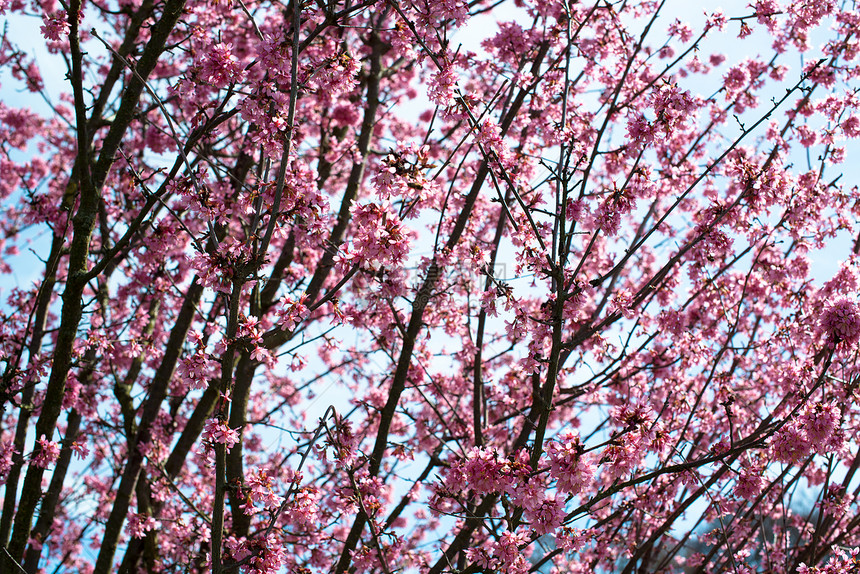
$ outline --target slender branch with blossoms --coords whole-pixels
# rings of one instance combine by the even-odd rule
[[[0,549],[0,572],[307,574],[649,572],[852,572],[859,561],[860,199],[854,166],[860,151],[860,8],[851,0],[733,1],[722,11],[671,0],[367,0],[360,2],[149,0],[0,0],[0,197]],[[38,38],[10,32],[35,23]]]

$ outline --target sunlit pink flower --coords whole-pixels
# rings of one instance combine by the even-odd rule
[[[842,297],[828,304],[821,317],[821,328],[828,337],[830,343],[834,344],[842,342],[852,346],[860,339],[860,308],[854,298]]]
[[[44,434],[37,440],[38,446],[38,451],[33,458],[32,462],[36,466],[43,468],[47,468],[54,463],[55,463],[59,456],[60,452],[60,447],[58,443],[46,439]]]
[[[230,428],[225,422],[215,418],[211,418],[207,420],[203,434],[204,439],[212,443],[218,443],[225,444],[228,451],[240,440],[238,431]]]
[[[577,494],[586,487],[593,477],[594,467],[587,454],[583,454],[583,447],[577,433],[567,432],[547,443],[546,450],[547,455],[550,460],[550,475],[557,480],[557,487],[560,492],[565,493]]]
[[[151,516],[135,513],[130,513],[127,520],[126,530],[131,538],[143,538],[148,531],[158,528],[159,522]]]
[[[842,122],[841,126],[844,132],[847,137],[852,138],[860,137],[860,116],[852,115]]]

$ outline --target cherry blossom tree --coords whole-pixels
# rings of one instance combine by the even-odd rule
[[[852,0],[763,0],[717,8],[656,0],[0,0],[7,27],[0,44],[0,194],[3,198],[0,329],[0,571],[14,572],[324,573],[633,572],[854,572],[858,570],[860,267],[856,139],[860,136],[860,10]],[[41,36],[24,45],[9,28],[39,18]],[[65,78],[44,77],[45,54],[64,67]]]

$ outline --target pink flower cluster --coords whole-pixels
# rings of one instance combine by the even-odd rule
[[[634,319],[636,312],[633,306],[634,300],[633,294],[628,290],[623,290],[615,295],[610,307],[610,312],[618,312],[626,319]]]
[[[142,538],[146,536],[146,532],[154,530],[160,526],[160,523],[151,516],[131,512],[127,518],[126,530],[131,538]]]
[[[495,449],[475,446],[469,451],[464,459],[455,463],[446,475],[445,486],[450,492],[461,492],[469,489],[478,494],[484,494],[504,492],[512,492],[518,483],[522,482],[529,474],[529,468],[521,462],[506,458]]]
[[[564,499],[547,492],[542,480],[532,476],[527,453],[522,451],[512,457],[506,457],[493,448],[473,447],[464,458],[452,464],[445,476],[443,485],[444,491],[439,493],[443,496],[469,492],[480,495],[493,494],[502,494],[510,497],[513,503],[523,509],[532,529],[540,534],[553,533],[564,521]],[[571,492],[563,490],[559,487],[559,492]],[[550,467],[559,468],[559,464]]]
[[[808,566],[802,562],[797,569],[797,574],[849,574],[857,571],[860,563],[860,548],[855,547],[847,551],[838,547],[834,547],[833,554],[824,565],[820,567],[814,566]]]
[[[514,178],[516,172],[515,163],[515,156],[510,149],[504,139],[498,124],[490,118],[486,118],[481,123],[475,135],[476,139],[482,146],[484,151],[491,159],[491,164],[495,166],[496,164],[507,173],[508,176]]]
[[[278,324],[284,331],[291,332],[308,316],[309,311],[305,304],[307,300],[307,294],[302,294],[297,300],[287,294],[281,298],[280,303],[281,307],[278,311]]]
[[[282,504],[284,499],[274,492],[274,482],[267,469],[256,467],[249,470],[245,479],[247,490],[246,504],[242,507],[246,515],[253,515],[262,510],[254,505],[261,502],[265,510],[275,510]]]
[[[854,299],[847,297],[842,297],[827,305],[821,317],[821,328],[827,336],[829,344],[833,345],[843,342],[850,346],[855,345],[860,337],[860,308]]]
[[[177,371],[177,376],[173,378],[175,391],[184,393],[191,389],[204,389],[208,384],[209,378],[215,376],[217,364],[204,350],[198,349],[195,353],[187,355],[180,360]]]
[[[60,452],[60,447],[58,443],[53,441],[47,440],[44,434],[37,441],[39,447],[33,457],[32,462],[34,465],[42,468],[46,468],[55,463],[59,456]]]
[[[844,437],[839,427],[839,410],[834,404],[817,403],[803,409],[796,418],[788,423],[774,435],[770,445],[771,451],[776,460],[789,464],[797,464],[813,452],[822,453],[834,452],[842,448]]]
[[[558,491],[562,493],[578,494],[589,485],[594,476],[595,468],[589,456],[583,453],[584,448],[576,431],[568,431],[560,435],[546,445],[546,453],[550,462],[550,474],[557,482]]]
[[[219,42],[209,47],[203,60],[200,71],[201,76],[204,81],[218,88],[222,88],[242,80],[242,66],[238,59],[233,53],[233,48],[232,44]]]
[[[12,441],[11,440],[0,442],[0,485],[5,484],[9,471],[12,466],[12,457],[17,452]]]
[[[240,319],[237,336],[247,342],[251,349],[251,359],[260,362],[266,362],[272,359],[271,355],[264,345],[263,337],[264,325],[254,316],[246,317],[242,316]]]
[[[555,532],[561,525],[565,518],[564,503],[564,499],[553,495],[548,495],[537,507],[531,506],[526,508],[526,515],[529,520],[531,528],[539,535],[543,535]]]
[[[453,66],[449,64],[433,76],[428,87],[428,98],[434,103],[442,108],[446,108],[452,105],[457,81],[457,76]]]
[[[636,200],[628,193],[620,191],[612,191],[609,195],[600,205],[594,214],[593,221],[593,226],[608,235],[613,236],[617,234],[620,228],[622,221],[622,217],[630,213],[636,207]]]
[[[521,550],[519,546],[526,546],[528,539],[524,532],[514,533],[506,530],[498,539],[482,547],[467,549],[467,555],[469,560],[487,570],[500,571],[515,574],[525,574],[529,572],[531,564]]]
[[[304,486],[295,491],[293,496],[289,502],[285,512],[288,522],[299,529],[305,529],[309,530],[319,523],[320,507],[320,503],[322,496],[320,490],[313,486]]]
[[[240,438],[238,431],[229,427],[227,423],[217,418],[211,418],[207,420],[203,433],[203,440],[211,444],[217,443],[224,444],[228,452],[233,446],[239,442]]]
[[[65,11],[60,11],[51,15],[43,14],[43,24],[40,29],[44,38],[52,42],[58,42],[64,40],[68,35],[69,29],[68,19]]]
[[[841,125],[843,131],[846,136],[850,138],[855,138],[860,137],[860,116],[852,115],[843,121]]]
[[[762,490],[764,483],[764,479],[762,475],[763,469],[757,467],[752,465],[743,465],[736,479],[734,492],[735,496],[748,500],[753,500]]]
[[[410,234],[388,202],[372,203],[353,205],[351,209],[353,221],[357,229],[351,252],[347,247],[336,258],[338,271],[346,273],[353,264],[373,270],[388,267],[399,267],[405,262],[409,249]]]
[[[247,574],[276,574],[281,571],[287,557],[286,547],[281,543],[275,535],[271,534],[267,537],[258,537],[251,540],[230,538],[225,542],[232,559],[238,562],[246,561],[247,566],[241,570]]]
[[[329,97],[348,92],[355,86],[361,66],[360,60],[345,52],[338,56],[328,58],[316,66],[313,73],[307,80],[308,84],[323,94]]]

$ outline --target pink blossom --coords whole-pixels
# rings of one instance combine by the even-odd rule
[[[68,36],[69,28],[68,19],[64,11],[51,15],[43,14],[43,24],[41,28],[42,35],[48,40],[56,42],[63,40]]]
[[[726,73],[724,81],[724,85],[727,91],[727,97],[729,97],[745,87],[749,83],[750,79],[749,72],[745,66],[735,66]]]
[[[850,138],[855,138],[860,137],[860,116],[853,115],[845,119],[841,124],[842,129],[846,136]]]
[[[563,527],[560,533],[556,533],[556,541],[560,548],[569,553],[573,552],[577,552],[583,548],[589,537],[587,532],[581,529],[568,527]]]
[[[622,221],[622,217],[632,211],[636,204],[635,199],[628,194],[621,191],[616,192],[610,192],[608,197],[600,204],[593,217],[593,225],[600,230],[610,236],[616,235],[620,228]]]
[[[538,507],[530,510],[527,514],[531,522],[531,526],[537,534],[542,535],[549,533],[553,533],[562,523],[565,517],[564,506],[563,500],[552,497],[548,497],[542,501]]]
[[[633,294],[628,291],[623,291],[616,294],[613,300],[610,311],[613,312],[620,312],[625,319],[633,319],[637,313],[633,307]]]
[[[492,561],[494,568],[514,574],[526,574],[529,570],[531,564],[525,557],[518,546],[525,544],[526,540],[525,532],[516,534],[509,531],[505,531],[500,538],[498,542],[492,545]]]
[[[274,482],[268,471],[263,468],[251,468],[246,475],[246,485],[248,489],[247,495],[249,504],[245,509],[245,514],[253,514],[259,511],[250,503],[262,503],[264,509],[272,510],[276,509],[280,506],[284,499],[274,492]]]
[[[349,52],[344,52],[337,56],[331,56],[324,59],[317,64],[310,73],[307,81],[310,85],[326,94],[327,96],[332,97],[338,94],[350,91],[356,83],[358,74],[361,68],[361,62]]]
[[[829,451],[828,444],[833,434],[839,426],[839,411],[835,404],[816,403],[816,404],[806,409],[799,415],[798,420],[803,427],[809,440],[817,451],[824,452]]]
[[[287,553],[282,543],[281,545],[273,534],[267,537],[258,536],[249,540],[243,539],[238,541],[234,536],[227,540],[227,547],[233,560],[248,564],[243,570],[250,574],[278,574],[287,559]]]
[[[355,106],[343,105],[339,105],[332,111],[330,116],[333,124],[337,126],[356,126],[360,121],[360,115]]]
[[[60,445],[56,442],[47,440],[44,434],[36,441],[38,446],[31,463],[41,468],[46,468],[55,463],[59,456],[60,452]]]
[[[516,467],[503,457],[494,449],[473,447],[464,460],[453,467],[446,477],[446,486],[453,492],[469,489],[481,494],[497,492],[503,492],[514,487],[517,483],[516,472]]]
[[[377,174],[374,178],[374,182],[378,195],[384,199],[390,199],[392,196],[397,197],[408,192],[408,185],[406,179],[397,174],[397,169],[392,166],[383,165]]]
[[[812,446],[807,436],[798,425],[792,423],[784,426],[771,440],[770,445],[771,451],[775,459],[781,462],[789,464],[797,464],[808,455]]]
[[[457,76],[452,65],[448,65],[434,75],[428,88],[428,96],[432,102],[442,107],[447,107],[453,104],[453,100],[457,81]]]
[[[734,494],[739,497],[748,500],[753,500],[762,490],[764,482],[760,469],[751,468],[747,467],[743,467],[739,473],[736,482]]]
[[[14,447],[14,444],[10,441],[0,442],[0,484],[5,484],[10,469],[12,465],[12,458],[17,451]]]
[[[215,370],[216,366],[214,362],[207,353],[202,350],[199,350],[194,353],[185,356],[180,362],[176,379],[178,379],[177,384],[179,388],[202,389],[206,387],[210,378],[215,376]]]
[[[647,143],[653,141],[654,131],[651,125],[644,116],[640,115],[639,116],[628,118],[627,129],[628,136],[633,140]]]
[[[668,32],[670,36],[677,37],[683,42],[688,42],[692,37],[693,31],[690,25],[677,19],[669,26]]]
[[[845,147],[832,147],[830,150],[829,158],[832,163],[836,164],[840,164],[844,162],[846,157],[846,151]]]
[[[233,46],[228,43],[219,43],[213,45],[206,50],[205,57],[201,66],[201,74],[204,81],[211,84],[216,87],[221,88],[241,80],[242,67],[238,59],[233,53]]]
[[[580,222],[585,218],[588,208],[585,201],[579,199],[577,200],[569,200],[565,212],[565,217],[572,222]]]
[[[133,538],[142,538],[146,536],[146,532],[157,529],[161,524],[151,516],[135,513],[129,513],[129,516],[127,517],[126,530],[129,536]]]
[[[404,262],[409,245],[410,234],[405,229],[400,219],[393,211],[387,202],[379,203],[370,203],[354,205],[351,210],[353,219],[358,229],[354,242],[354,252],[350,258],[360,262],[369,269],[377,270],[384,267],[398,267]],[[343,263],[347,260],[342,257],[340,266],[345,273],[347,268]]]
[[[86,442],[82,440],[74,440],[70,446],[71,449],[77,457],[81,459],[85,459],[89,454],[90,450]]]
[[[860,338],[860,310],[857,303],[853,298],[841,297],[827,304],[821,316],[820,324],[822,330],[828,337],[828,341],[832,344],[843,342],[852,347]]]
[[[307,294],[302,294],[297,300],[288,295],[281,298],[280,303],[281,307],[279,311],[279,325],[286,331],[293,331],[307,316],[309,311],[305,304],[307,301]]]
[[[203,434],[203,439],[211,443],[216,443],[225,444],[227,450],[229,451],[233,446],[239,442],[240,438],[238,431],[234,429],[229,428],[226,423],[216,418],[211,418],[207,420]]]
[[[848,497],[844,487],[838,484],[830,484],[826,492],[824,493],[819,505],[824,513],[835,516],[838,516],[846,512],[849,504],[850,498]]]
[[[727,22],[727,18],[722,10],[718,10],[713,13],[709,14],[707,18],[706,26],[708,29],[712,28],[716,28],[719,30],[723,30],[723,28]]]
[[[593,477],[594,467],[590,461],[589,456],[583,453],[583,449],[578,434],[571,432],[567,432],[547,443],[546,453],[550,463],[550,474],[557,482],[558,492],[576,494],[588,486]]]

